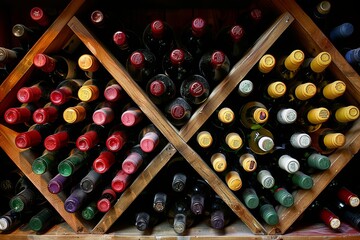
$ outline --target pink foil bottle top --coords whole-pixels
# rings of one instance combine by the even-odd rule
[[[42,137],[40,133],[38,131],[34,130],[29,130],[31,131],[24,132],[17,135],[15,139],[15,145],[19,148],[23,149],[38,145],[42,142]]]
[[[126,126],[131,127],[129,126],[134,126],[140,122],[143,118],[143,112],[139,109],[134,107],[130,107],[130,108],[123,112],[121,116],[121,122]]]
[[[215,67],[219,66],[225,62],[225,54],[221,51],[214,51],[212,55],[211,56],[211,64]]]
[[[123,99],[122,98],[124,94],[122,87],[118,84],[113,84],[108,86],[107,86],[104,91],[104,95],[105,99],[111,102],[115,102],[121,99]]]
[[[111,183],[111,185],[112,189],[116,192],[123,192],[129,184],[130,183],[131,175],[127,174],[123,169],[119,170],[113,179]]]
[[[194,35],[194,36],[201,37],[203,35],[206,28],[204,27],[206,27],[206,23],[204,19],[199,17],[195,18],[192,22],[192,26],[191,24],[192,31]]]
[[[34,65],[39,68],[43,71],[49,73],[53,72],[55,70],[56,66],[56,60],[53,58],[49,56],[44,54],[39,53],[37,54],[36,54],[33,60]]]
[[[141,149],[145,152],[150,152],[154,151],[154,150],[157,146],[158,145],[160,140],[159,135],[153,132],[149,132],[144,135],[144,136],[140,141],[140,145]]]
[[[68,132],[64,131],[63,131],[61,132],[60,132],[47,136],[44,141],[44,146],[47,150],[52,151],[58,150],[68,145],[69,137],[69,136]]]
[[[110,107],[104,107],[102,108],[97,110],[93,113],[92,118],[93,122],[98,125],[104,125],[112,122],[114,118],[115,117],[114,112]]]
[[[96,145],[99,141],[98,135],[96,131],[89,131],[84,134],[78,137],[76,141],[76,145],[79,150],[83,151],[87,151]]]
[[[232,27],[230,31],[230,35],[235,43],[236,42],[237,42],[241,40],[245,33],[243,27],[239,25],[236,25]]]
[[[133,64],[134,68],[139,69],[143,67],[144,67],[145,61],[145,57],[142,52],[137,51],[133,52],[130,56],[130,62],[132,66]]]
[[[20,102],[25,103],[31,102],[35,102],[39,101],[42,96],[42,89],[37,86],[32,86],[30,87],[23,87],[18,90],[17,94],[17,98]]]
[[[41,26],[46,27],[50,25],[50,21],[48,16],[45,13],[42,8],[38,7],[33,7],[30,11],[30,15],[31,19],[38,23]]]
[[[108,171],[111,166],[115,163],[115,156],[112,152],[108,151],[102,151],[99,155],[94,161],[93,164],[93,168],[97,173],[101,173],[102,174]]]
[[[135,152],[131,152],[122,163],[122,168],[126,174],[134,174],[140,166],[141,166],[143,162],[143,158],[139,153]]]
[[[151,94],[155,96],[160,96],[164,94],[166,90],[166,87],[164,83],[163,82],[159,80],[154,80],[156,81],[151,82],[149,89]]]
[[[98,200],[97,205],[97,207],[99,211],[105,213],[103,212],[108,212],[112,206],[116,198],[116,193],[113,189],[109,188],[103,191],[102,196],[106,195],[105,196],[105,197]]]

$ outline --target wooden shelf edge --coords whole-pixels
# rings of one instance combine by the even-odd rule
[[[17,166],[26,176],[54,208],[76,233],[88,233],[89,231],[88,227],[81,222],[74,214],[66,212],[64,208],[64,200],[60,196],[62,195],[52,194],[47,189],[48,182],[40,175],[33,174],[31,163],[24,156],[16,146],[15,143],[15,138],[18,133],[5,126],[0,123],[0,145],[1,147]]]

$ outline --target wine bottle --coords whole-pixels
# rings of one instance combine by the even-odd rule
[[[307,219],[313,219],[314,222],[315,218],[319,220],[331,229],[334,230],[339,229],[341,225],[341,221],[340,218],[325,205],[324,202],[319,199],[315,199],[311,204],[306,210],[304,213],[304,220]]]
[[[106,138],[108,131],[110,127],[109,126],[99,125],[94,123],[90,123],[83,127],[83,128],[81,132],[76,141],[76,147],[81,151],[87,151],[91,149],[100,143]]]
[[[43,208],[32,216],[28,224],[30,229],[34,231],[39,233],[43,233],[50,229],[52,227],[64,221],[60,215],[50,206],[46,206],[48,207]]]
[[[27,51],[20,47],[9,48],[1,47],[0,48],[0,63],[3,67],[5,69],[6,75],[10,74],[24,56],[26,52]]]
[[[108,81],[105,87],[103,94],[106,100],[112,102],[116,102],[124,99],[128,97],[126,92],[125,91],[120,85],[117,81],[116,79],[112,79]]]
[[[58,105],[62,105],[68,102],[72,99],[78,99],[77,95],[78,91],[85,81],[81,79],[66,79],[62,81],[51,91],[50,95],[50,99],[53,104]]]
[[[62,120],[62,119],[58,117],[61,112],[65,106],[64,104],[62,107],[55,105],[51,102],[47,102],[43,107],[36,109],[33,113],[32,118],[34,123],[39,124],[45,124],[47,123],[56,124],[56,122]]]
[[[193,214],[197,215],[201,215],[204,214],[205,210],[206,208],[207,210],[210,203],[209,200],[212,196],[212,190],[208,183],[204,180],[200,178],[197,178],[192,181],[187,193],[190,197],[191,198],[190,203],[190,208]]]
[[[235,113],[231,107],[227,107],[230,106],[226,103],[222,105],[219,106],[210,117],[211,124],[209,125],[216,128],[218,132],[219,131],[224,131],[231,127],[234,123],[235,125],[235,120],[236,118]]]
[[[329,33],[329,38],[335,46],[339,49],[343,48],[346,44],[346,40],[348,40],[353,34],[354,30],[354,26],[352,23],[348,22],[344,22],[332,28]]]
[[[259,98],[258,96],[257,101],[262,102],[267,108],[271,108],[272,106],[277,105],[282,102],[284,101],[287,88],[286,84],[282,81],[272,80],[269,81],[261,84],[257,90],[258,94],[259,92]]]
[[[234,165],[232,166],[228,166],[224,173],[225,174],[225,178],[224,179],[226,184],[229,188],[231,190],[235,192],[240,190],[241,189],[243,185],[243,181],[241,177],[239,169],[235,166]]]
[[[331,195],[344,204],[352,208],[356,208],[358,207],[360,203],[359,196],[344,184],[341,180],[335,179],[333,179],[326,187],[323,194],[327,194]]]
[[[93,155],[97,156],[94,154],[95,150],[86,152],[81,151],[75,147],[70,151],[69,155],[58,164],[58,173],[65,177],[68,177],[75,174],[79,169],[86,165],[91,161],[92,162],[95,157]]]
[[[328,120],[330,116],[330,112],[327,108],[323,107],[316,107],[311,103],[310,102],[307,104],[305,104],[299,108],[297,112],[299,113],[298,116],[296,123],[304,129],[304,131],[310,133],[315,131],[321,127],[324,122],[328,121]]]
[[[317,92],[315,96],[311,100],[311,101],[316,102],[320,105],[324,106],[328,106],[332,104],[336,98],[337,101],[338,100],[342,98],[338,98],[342,96],[343,96],[346,90],[346,83],[341,80],[337,80],[333,81],[323,80],[322,82],[318,84],[317,88]]]
[[[94,106],[94,102],[87,102],[79,101],[75,106],[71,106],[67,108],[63,111],[63,119],[68,123],[72,124],[80,122],[84,122],[92,116]]]
[[[360,61],[360,48],[353,48],[346,51],[344,56],[346,61],[351,65],[355,67],[357,66]]]
[[[272,188],[268,189],[268,193],[264,193],[271,202],[271,198],[273,198],[275,200],[274,205],[277,204],[279,204],[284,207],[288,208],[294,205],[294,198],[291,194],[283,185],[284,184],[282,181],[281,183],[275,184]]]
[[[23,149],[31,147],[36,147],[40,146],[44,139],[51,134],[54,130],[54,125],[47,123],[45,124],[34,124],[28,128],[27,132],[22,132],[18,134],[15,138],[15,144],[18,148]]]
[[[311,146],[320,153],[325,155],[329,155],[337,149],[341,147],[345,144],[346,140],[346,138],[344,134],[340,132],[338,132],[330,128],[328,128],[322,127],[315,131],[310,133],[310,134],[312,141]]]
[[[77,124],[64,123],[57,126],[53,133],[47,136],[44,140],[44,146],[47,150],[51,151],[55,151],[59,150],[76,143],[76,140],[80,133],[82,128],[81,125]]]
[[[258,213],[260,216],[265,222],[267,224],[271,226],[277,225],[279,222],[279,217],[274,207],[266,197],[262,196],[260,196],[259,199],[260,200],[258,208]]]
[[[258,207],[259,203],[259,197],[257,193],[256,188],[253,186],[254,184],[250,182],[250,179],[244,179],[244,185],[241,191],[240,195],[242,200],[246,207],[250,209],[254,209]]]
[[[288,81],[295,78],[295,77],[298,73],[300,69],[301,64],[304,62],[305,56],[305,55],[303,51],[299,49],[294,49],[289,55],[280,57],[276,64],[275,68],[278,76],[280,76],[284,81]]]
[[[269,110],[269,117],[268,121],[265,126],[269,126],[270,129],[274,129],[281,130],[286,129],[289,127],[293,126],[297,119],[297,111],[293,108],[285,104],[279,104],[279,105],[271,107]]]
[[[210,156],[210,163],[213,169],[217,172],[223,172],[226,170],[227,166],[227,160],[226,153],[225,153],[220,150],[218,151],[217,151]]]
[[[106,100],[104,101],[100,101],[96,106],[92,115],[92,119],[95,124],[100,125],[107,125],[112,124],[117,120],[116,117],[119,117],[120,113],[119,111],[121,106],[121,102],[111,102]]]
[[[123,149],[123,148],[129,141],[130,143],[132,139],[131,135],[132,136],[131,132],[132,128],[126,126],[121,123],[117,124],[116,124],[109,130],[108,135],[105,142],[107,149],[112,152],[117,152]]]
[[[106,173],[116,162],[116,158],[118,157],[118,154],[108,150],[108,149],[104,147],[100,152],[99,154],[93,162],[92,167],[93,168],[95,172],[102,174]]]
[[[164,146],[164,137],[157,127],[152,123],[150,123],[141,129],[138,136],[140,147],[145,153],[153,152],[157,149],[158,149],[159,144]]]
[[[273,134],[267,129],[263,127],[256,130],[252,130],[247,136],[248,147],[252,150],[251,151],[258,155],[263,155],[271,152],[275,145],[274,140]]]
[[[160,73],[150,78],[146,85],[146,92],[151,101],[155,104],[159,106],[161,106],[169,102],[169,101],[174,99],[177,93],[177,90],[174,82],[171,78],[166,75],[162,73]]]
[[[78,90],[77,94],[80,101],[86,102],[90,102],[98,100],[103,98],[102,94],[104,91],[106,83],[107,82],[102,79],[93,78],[86,80]]]
[[[111,181],[111,187],[114,191],[118,193],[123,192],[132,181],[133,179],[133,175],[126,173],[123,169],[119,169]]]
[[[94,200],[92,201],[82,209],[81,214],[82,218],[88,221],[90,221],[92,220],[98,215],[99,211],[96,205],[97,202]]]
[[[65,156],[69,153],[69,149],[63,149],[55,151],[50,151],[46,149],[45,149],[42,154],[38,157],[33,160],[32,165],[32,172],[38,175],[41,175],[47,172],[53,173],[55,169],[56,171],[57,169],[58,159],[60,159],[64,156]]]
[[[82,190],[86,193],[91,193],[95,192],[102,183],[104,180],[105,176],[104,175],[106,174],[99,173],[93,169],[90,169],[86,175],[80,180],[79,185]]]
[[[40,32],[36,29],[32,27],[19,23],[16,24],[12,26],[12,36],[14,36],[17,40],[21,48],[28,51],[40,37]]]
[[[101,194],[97,202],[97,208],[100,212],[104,213],[109,211],[112,206],[114,205],[117,198],[117,193],[110,187],[112,186],[108,186],[104,188],[104,189],[101,193]]]
[[[164,108],[164,113],[167,118],[174,126],[179,127],[180,127],[186,124],[192,115],[192,106],[185,99],[181,97],[177,97],[169,102]]]
[[[145,120],[145,115],[139,107],[133,103],[129,102],[131,103],[126,104],[122,110],[121,117],[121,123],[126,126],[129,127],[139,126],[139,124],[144,123],[146,119]]]
[[[242,129],[233,125],[231,128],[226,131],[225,131],[224,135],[220,136],[222,137],[221,145],[224,150],[224,151],[229,152],[235,153],[239,152],[244,146],[246,141],[245,137],[246,138],[244,133]]]
[[[191,227],[195,222],[195,217],[192,212],[190,208],[190,197],[186,195],[181,195],[173,201],[169,210],[167,213],[167,219],[168,223],[172,226],[176,234],[184,234],[186,230],[187,229]]]
[[[330,157],[324,156],[326,155],[321,154],[313,148],[309,146],[309,148],[303,150],[299,152],[296,152],[294,156],[301,162],[300,170],[305,173],[308,174],[314,174],[314,173],[323,171],[327,170],[331,166],[331,162],[329,158]]]
[[[194,62],[198,62],[203,54],[213,48],[214,40],[212,35],[211,28],[206,19],[199,17],[194,17],[191,22],[191,26],[188,26],[182,31],[180,41],[180,45],[190,52],[194,58]]]
[[[170,185],[171,190],[176,193],[185,192],[188,187],[191,183],[191,179],[193,175],[196,175],[194,171],[185,158],[180,155],[177,154],[170,159],[165,168],[166,170],[166,177],[167,181]]]
[[[300,68],[301,73],[299,73],[304,82],[311,82],[317,85],[324,79],[324,75],[325,71],[332,61],[332,58],[329,52],[324,51],[319,53],[314,57],[309,57],[304,60]]]
[[[245,29],[248,33],[249,42],[255,42],[258,38],[265,30],[267,26],[266,25],[266,15],[262,8],[257,7],[253,7],[248,10],[242,13],[237,17],[236,22],[244,27]]]
[[[210,87],[209,83],[206,78],[200,75],[196,74],[195,74],[188,77],[182,81],[180,88],[180,96],[184,99],[189,103],[193,105],[199,105],[204,102],[206,101],[210,94]]]
[[[78,66],[83,72],[87,78],[92,79],[109,79],[113,78],[111,76],[96,57],[93,54],[85,53],[81,55],[80,55],[77,62]]]
[[[122,163],[122,170],[123,170],[128,174],[133,174],[138,171],[140,167],[145,166],[148,164],[149,158],[149,154],[141,149],[140,144],[137,144],[132,147],[131,147],[129,151],[126,155],[124,160]]]
[[[42,53],[37,53],[33,59],[33,63],[35,67],[48,74],[50,79],[55,83],[59,83],[66,79],[76,78],[78,73],[77,68],[76,62],[72,59],[60,53],[56,55],[49,55]]]
[[[16,194],[10,199],[9,203],[10,209],[16,212],[24,212],[28,211],[32,209],[38,209],[48,202],[46,200],[35,187],[31,184],[29,184],[29,185]]]
[[[253,129],[253,130],[261,128],[267,121],[269,116],[267,107],[262,103],[257,101],[251,101],[246,103],[241,106],[239,112],[240,118],[240,122],[245,128],[249,129]]]
[[[251,44],[249,39],[247,31],[242,25],[238,24],[231,25],[225,26],[221,29],[220,29],[216,36],[216,48],[223,51],[229,59],[231,64],[231,67],[235,65],[245,53],[247,51]]]
[[[360,229],[360,213],[356,210],[348,206],[342,202],[337,200],[333,201],[332,202],[328,207],[339,217],[341,221],[346,223],[358,230]]]
[[[231,66],[229,58],[226,56],[224,52],[217,50],[212,50],[214,51],[209,51],[204,53],[201,57],[199,61],[199,72],[206,78],[210,85],[212,89],[227,76],[230,71],[230,66]]]
[[[258,62],[256,66],[253,67],[247,75],[246,78],[251,80],[254,84],[255,86],[259,86],[262,82],[267,81],[269,80],[267,79],[272,79],[275,74],[276,59],[275,58],[273,54],[271,54],[267,53],[262,56]]]
[[[311,13],[310,16],[317,26],[324,32],[328,32],[329,28],[329,18],[331,11],[331,6],[332,6],[330,1],[320,1],[320,2],[316,4]]]
[[[144,89],[146,84],[149,80],[151,78],[157,73],[157,68],[158,60],[154,54],[154,53],[149,50],[150,49],[143,48],[142,49],[138,49],[131,53],[131,54],[128,58],[126,64],[126,69],[134,81],[138,83],[140,87]]]
[[[249,151],[243,151],[239,157],[239,162],[241,167],[247,172],[252,172],[256,170],[257,166],[257,161],[255,156]]]
[[[359,117],[360,112],[358,107],[354,105],[349,104],[349,105],[344,104],[340,102],[336,102],[331,105],[329,109],[330,113],[330,119],[325,124],[324,122],[324,127],[328,127],[338,131],[345,132],[352,126],[353,122],[357,120]]]
[[[279,148],[278,148],[271,153],[272,160],[270,164],[275,168],[279,168],[289,173],[294,173],[299,170],[300,166],[299,162],[295,157],[292,152],[287,149]]]
[[[23,103],[25,104],[21,104],[21,106],[17,107],[11,107],[6,110],[4,114],[4,119],[8,124],[15,125],[24,125],[28,127],[29,127],[34,124],[32,117],[32,116],[36,109],[40,108],[38,107],[40,106],[35,103]]]
[[[182,48],[175,48],[166,54],[164,56],[161,63],[163,72],[173,80],[178,89],[181,84],[182,81],[187,78],[195,72],[194,66],[195,64],[193,56],[186,50]]]
[[[219,230],[223,229],[231,223],[234,218],[234,214],[233,213],[227,204],[221,199],[219,195],[215,194],[210,198],[211,203],[209,209],[209,218],[210,226],[215,229]]]
[[[64,204],[64,209],[69,213],[74,213],[76,212],[84,206],[91,198],[91,194],[84,192],[78,185],[74,187],[70,195],[65,199]]]
[[[298,109],[303,105],[305,105],[307,102],[312,101],[315,96],[317,92],[317,88],[315,84],[311,82],[304,82],[298,79],[294,79],[289,83],[287,84],[288,92],[285,98],[286,98],[285,102],[287,102],[288,106]]]
[[[161,60],[164,55],[176,47],[176,44],[174,32],[171,26],[166,22],[159,19],[154,20],[145,27],[143,31],[142,40],[146,48],[155,54],[157,59]]]
[[[27,223],[32,216],[34,212],[30,210],[26,212],[18,212],[12,209],[11,209],[6,212],[0,215],[0,228],[1,234],[11,234],[14,230],[18,228],[22,225]]]
[[[142,47],[142,43],[140,37],[135,32],[128,29],[124,29],[126,30],[119,30],[115,31],[112,37],[113,41],[113,43],[116,47],[118,51],[116,54],[116,56],[119,60],[122,65],[123,63],[123,66],[126,66],[126,62],[132,52]]]
[[[30,86],[26,86],[19,89],[17,93],[17,98],[21,103],[38,102],[46,102],[49,100],[49,96],[51,91],[53,87],[50,81],[42,80]]]
[[[46,11],[45,8],[44,8],[40,6],[34,6],[34,7],[30,9],[30,17],[32,21],[33,21],[39,26],[43,29],[45,29],[49,27],[53,20],[54,15],[50,14],[49,15],[49,11]]]
[[[255,94],[252,93],[256,92],[254,90],[254,82],[251,80],[247,79],[243,79],[238,85],[239,86],[235,89],[239,97],[240,96],[242,98],[250,98],[250,97]]]

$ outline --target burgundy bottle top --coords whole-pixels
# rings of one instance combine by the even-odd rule
[[[191,95],[195,97],[200,97],[205,91],[204,85],[200,82],[198,81],[193,82],[190,86],[190,89],[189,90]]]
[[[96,10],[92,12],[90,18],[91,22],[95,25],[102,25],[105,19],[105,17],[104,13],[100,10]]]
[[[145,57],[143,53],[138,51],[133,52],[130,56],[130,62],[134,67],[138,69],[143,67],[145,63]]]
[[[31,19],[38,23],[40,26],[44,26],[45,27],[51,24],[48,17],[40,7],[33,7],[30,11],[30,15]]]
[[[65,131],[60,131],[60,132],[47,136],[44,141],[44,146],[47,150],[52,151],[58,150],[62,148],[63,147],[68,145],[69,137],[69,133]]]
[[[5,121],[10,124],[16,124],[26,122],[30,120],[31,120],[32,114],[32,113],[28,108],[24,107],[20,107],[16,108],[10,108],[5,111],[4,116]]]
[[[151,94],[155,96],[160,96],[164,94],[166,90],[166,86],[165,86],[164,82],[163,82],[160,80],[154,80],[154,81],[150,83],[150,85],[149,89]]]
[[[152,35],[156,38],[161,38],[163,34],[165,29],[164,22],[160,20],[154,20],[151,24],[151,29]]]
[[[76,143],[77,148],[82,151],[87,151],[96,145],[99,141],[98,135],[96,131],[89,131],[85,133],[77,138]]]
[[[126,188],[128,185],[130,181],[130,175],[126,173],[126,172],[121,169],[122,170],[119,170],[115,177],[113,179],[111,183],[111,185],[112,189],[116,192],[123,192]]]
[[[230,35],[235,42],[239,41],[244,35],[245,33],[244,28],[240,25],[236,25],[232,27],[230,31]]]
[[[43,71],[49,73],[54,71],[56,67],[56,60],[53,58],[47,55],[41,53],[37,53],[39,54],[36,54],[33,60],[34,65],[39,68]]]
[[[108,137],[106,141],[106,145],[107,149],[113,152],[116,152],[122,149],[122,148],[125,144],[127,139],[125,132],[118,131]]]
[[[53,122],[58,118],[58,111],[56,107],[48,106],[49,107],[40,108],[34,111],[33,116],[33,121],[38,124],[43,124]]]
[[[23,87],[18,90],[17,95],[17,99],[21,102],[23,103],[34,102],[38,101],[41,97],[42,95],[42,91],[40,87],[36,86],[33,86],[29,87]]]
[[[34,130],[29,130],[31,131],[24,132],[17,135],[15,139],[15,143],[17,147],[22,149],[27,148],[38,145],[39,144],[42,142],[42,137],[40,133],[38,131]]]
[[[195,18],[192,22],[192,26],[191,27],[194,35],[199,37],[204,33],[206,25],[206,23],[204,19],[200,17]]]
[[[125,45],[127,42],[127,38],[126,34],[122,31],[116,31],[113,36],[113,40],[116,45],[121,46]]]
[[[178,104],[177,105],[173,105],[171,108],[171,112],[170,110],[171,116],[175,119],[181,119],[185,116],[185,112],[186,112],[184,107]]]
[[[179,65],[184,61],[185,57],[184,51],[180,49],[175,49],[171,51],[170,56],[170,60],[173,65]]]
[[[123,94],[123,90],[121,86],[118,84],[113,84],[111,85],[106,87],[104,91],[104,95],[105,99],[111,102],[113,102],[117,101],[122,98]]]
[[[109,198],[101,198],[97,203],[97,207],[100,212],[108,212],[112,206],[112,199],[116,199],[116,192],[112,189],[108,188],[110,189],[105,189],[102,194],[102,195],[106,194],[112,196]]]
[[[105,173],[115,162],[115,156],[112,152],[108,151],[102,151],[96,159],[94,160],[93,165],[93,169],[98,173]]]
[[[262,20],[263,16],[262,12],[259,8],[255,8],[251,10],[250,14],[251,20],[255,21],[256,22],[260,22]]]
[[[50,100],[53,104],[58,105],[64,104],[66,102],[72,97],[74,93],[72,92],[71,88],[67,87],[61,87],[61,88],[53,90],[50,94]]]
[[[214,51],[211,56],[211,64],[216,67],[217,66],[223,64],[225,60],[225,54],[221,51]]]

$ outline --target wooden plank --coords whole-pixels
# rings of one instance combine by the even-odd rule
[[[17,166],[27,177],[47,200],[56,210],[76,233],[88,233],[89,231],[88,227],[79,220],[74,213],[68,213],[64,208],[64,204],[65,196],[61,194],[53,194],[48,191],[47,186],[48,181],[40,175],[35,174],[33,173],[31,164],[28,159],[32,160],[35,158],[30,154],[32,152],[25,150],[22,154],[15,144],[15,138],[18,133],[5,126],[0,123],[0,145],[1,147]]]
[[[0,90],[0,114],[3,114],[5,110],[15,102],[16,98],[16,93],[21,86],[26,82],[34,68],[33,64],[33,60],[34,56],[38,53],[48,52],[52,52],[61,48],[66,41],[73,35],[72,31],[68,28],[66,24],[70,19],[78,10],[83,4],[86,0],[73,0],[64,10],[34,45],[26,54],[22,59],[17,66],[9,75],[5,81],[1,83]]]

